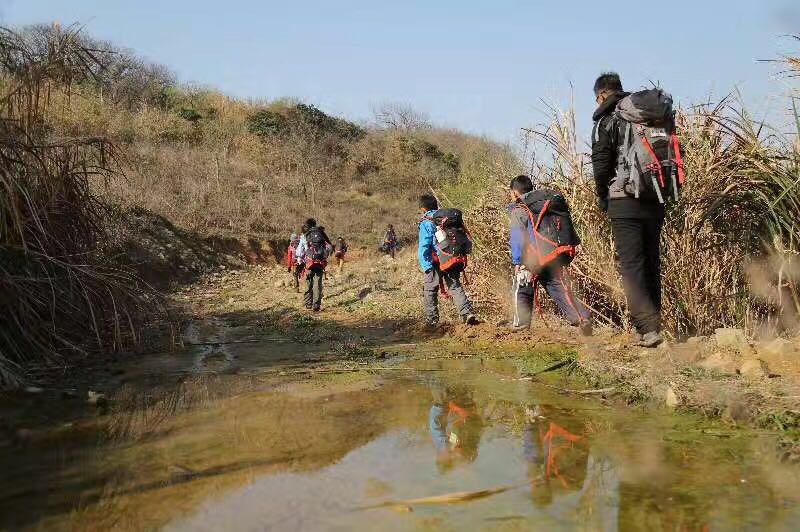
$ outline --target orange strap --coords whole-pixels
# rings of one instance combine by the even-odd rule
[[[684,163],[682,157],[680,145],[677,135],[673,131],[671,141],[672,141],[675,159],[676,164],[678,173],[678,181],[680,185],[683,185],[685,181],[685,176]]]
[[[637,128],[637,132],[643,144],[653,158],[653,163],[647,166],[648,169],[656,168],[658,175],[659,183],[662,188],[665,188],[665,183],[662,166],[660,161],[652,145],[646,137],[644,131],[644,127],[640,125]]]

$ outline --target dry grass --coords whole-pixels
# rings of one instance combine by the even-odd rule
[[[96,75],[93,52],[79,45],[75,28],[63,31],[55,27],[45,40],[27,39],[9,30],[0,28],[0,75],[3,81],[0,94],[0,310],[4,320],[0,333],[0,384],[14,384],[22,378],[22,366],[34,360],[59,358],[68,353],[84,353],[97,349],[116,350],[135,338],[143,303],[136,289],[136,280],[129,274],[114,268],[102,255],[104,206],[93,193],[90,183],[95,180],[104,181],[114,176],[115,147],[102,137],[65,137],[51,134],[44,120],[50,106],[52,93],[69,94],[71,87]]]

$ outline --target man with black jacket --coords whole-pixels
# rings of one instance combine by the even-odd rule
[[[663,341],[661,334],[661,296],[660,237],[664,219],[664,206],[657,199],[635,198],[626,191],[625,178],[617,175],[618,159],[622,142],[620,120],[615,114],[618,103],[630,93],[624,91],[618,74],[612,72],[599,75],[594,86],[594,92],[598,106],[593,116],[592,153],[593,172],[599,204],[609,217],[625,293],[633,324],[636,328],[639,346],[654,347]]]

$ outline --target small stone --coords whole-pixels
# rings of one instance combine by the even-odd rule
[[[715,330],[715,335],[714,335],[717,346],[722,347],[727,347],[739,350],[750,346],[744,331],[745,330],[733,328],[719,328]]]
[[[276,288],[279,288],[284,286],[284,281],[280,280],[273,282],[273,286]]]
[[[105,398],[104,394],[89,390],[87,393],[87,403],[95,405],[99,405],[104,402],[105,402]]]
[[[770,373],[768,365],[762,360],[755,358],[751,358],[744,361],[738,370],[738,373],[749,378],[757,378],[757,379],[769,377]]]
[[[711,355],[697,364],[700,367],[707,370],[719,373],[732,375],[736,373],[736,364],[732,357],[729,356],[720,352],[716,352]]]
[[[665,404],[670,408],[675,408],[679,403],[679,399],[674,391],[670,385],[666,390],[664,396]]]
[[[777,338],[767,343],[759,344],[758,351],[775,356],[792,353],[795,348],[791,341],[781,338]]]
[[[701,346],[707,343],[710,339],[706,336],[697,336],[695,337],[690,337],[686,339],[686,344],[693,346]]]
[[[24,391],[27,393],[34,394],[38,394],[43,392],[45,390],[42,388],[33,386],[29,386],[24,388]]]

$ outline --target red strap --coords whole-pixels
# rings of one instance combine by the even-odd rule
[[[637,131],[642,142],[653,158],[654,162],[647,166],[647,168],[656,168],[658,173],[659,183],[662,188],[666,187],[661,163],[653,147],[645,135],[644,131],[644,127],[640,125],[637,127]]]
[[[673,132],[671,136],[671,140],[673,144],[673,148],[675,156],[675,162],[677,166],[678,176],[678,181],[680,185],[683,185],[685,181],[685,175],[683,159],[682,158],[679,140],[676,134]]]

